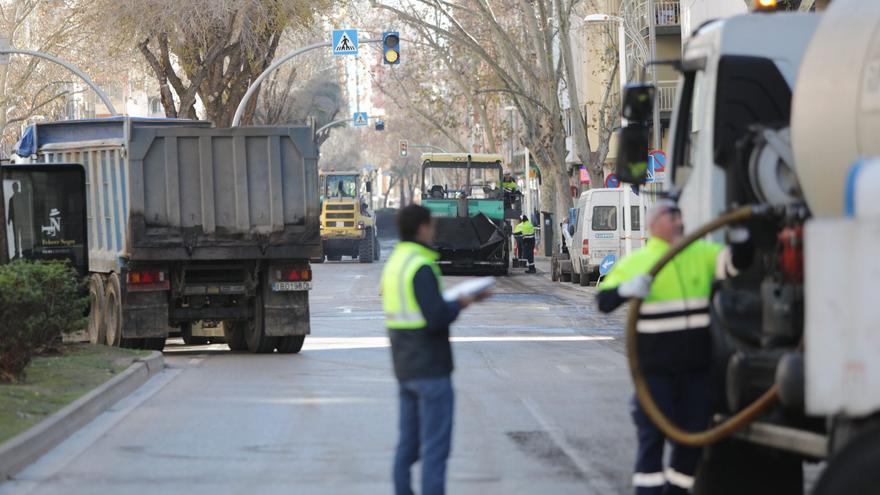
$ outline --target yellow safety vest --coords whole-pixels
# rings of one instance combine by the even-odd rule
[[[530,221],[526,220],[519,223],[514,229],[513,234],[521,234],[524,236],[534,236],[535,232],[535,229],[533,225]]]
[[[419,269],[429,265],[435,274],[442,293],[442,279],[440,270],[436,263],[440,255],[433,250],[414,242],[400,242],[389,258],[383,270],[381,284],[383,299],[383,308],[387,328],[399,330],[425,328],[427,323],[416,298],[414,287],[414,278]]]

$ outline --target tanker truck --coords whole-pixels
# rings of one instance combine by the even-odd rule
[[[686,238],[654,267],[654,274],[692,240],[706,236],[717,241],[747,246],[753,255],[750,267],[716,283],[710,303],[715,387],[713,423],[703,432],[682,431],[657,408],[643,380],[635,351],[638,335],[634,327],[641,301],[632,301],[627,328],[628,354],[637,396],[652,420],[673,442],[706,447],[693,492],[714,495],[801,494],[807,485],[816,495],[880,494],[880,367],[880,324],[874,312],[880,305],[880,207],[880,129],[880,3],[873,0],[834,0],[823,13],[756,12],[703,24],[684,45],[670,138],[670,171],[666,189],[679,203],[687,229]],[[653,87],[633,84],[625,93],[623,110],[630,123],[621,132],[617,175],[631,183],[643,183]]]
[[[200,329],[218,327],[228,346],[236,351],[297,353],[310,332],[309,299],[312,275],[309,260],[321,254],[318,194],[317,150],[312,126],[213,128],[209,122],[169,119],[124,118],[41,123],[29,127],[16,147],[16,164],[1,167],[3,190],[8,225],[14,225],[9,247],[13,259],[68,259],[87,278],[90,295],[89,336],[92,343],[162,350],[168,335],[177,329],[190,342]]]

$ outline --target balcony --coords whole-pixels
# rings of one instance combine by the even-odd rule
[[[681,24],[681,9],[680,0],[653,0],[653,6],[655,27],[658,35],[675,34],[680,34]],[[635,0],[627,10],[627,16],[643,35],[647,37],[649,28],[648,23],[648,4],[647,0]]]
[[[659,112],[672,112],[675,102],[677,81],[671,80],[673,81],[657,81],[657,93],[656,95]]]

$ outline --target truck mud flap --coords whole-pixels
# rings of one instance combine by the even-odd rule
[[[171,329],[168,323],[169,312],[168,293],[164,291],[158,292],[127,293],[122,309],[123,337],[128,338],[143,338],[166,337]]]
[[[308,291],[272,292],[270,288],[264,287],[264,305],[265,335],[275,337],[295,335],[310,335],[310,320]]]

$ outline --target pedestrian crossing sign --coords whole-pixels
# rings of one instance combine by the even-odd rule
[[[368,117],[366,112],[357,112],[353,114],[353,126],[366,126],[368,122]]]
[[[341,29],[332,31],[332,37],[333,55],[358,55],[358,33],[356,29]]]

